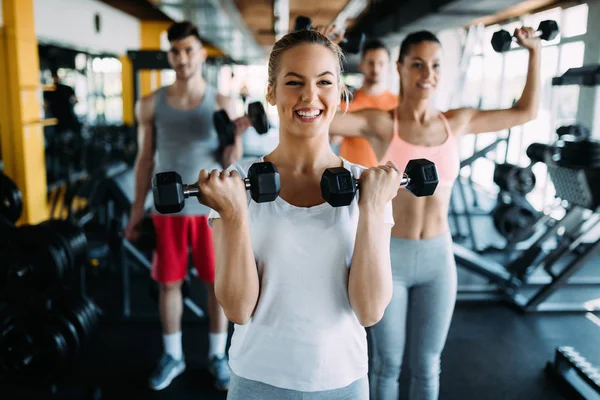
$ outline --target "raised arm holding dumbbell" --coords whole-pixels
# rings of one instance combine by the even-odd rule
[[[261,135],[267,133],[270,127],[268,119],[262,103],[258,102],[253,102],[248,105],[248,112],[242,116],[237,118],[232,121],[229,117],[228,113],[224,110],[220,110],[214,113],[213,118],[213,122],[219,138],[219,144],[220,148],[224,149],[234,144],[238,140],[240,135],[250,126],[254,127],[257,133]],[[224,167],[226,168],[231,164],[228,164]]]

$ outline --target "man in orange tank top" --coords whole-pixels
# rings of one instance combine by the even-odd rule
[[[385,88],[385,81],[389,73],[390,59],[390,55],[389,51],[381,41],[377,40],[366,42],[362,50],[361,61],[358,67],[364,76],[364,81],[362,87],[356,91],[349,108],[350,112],[368,108],[373,108],[383,110],[390,110],[397,107],[397,96]],[[379,161],[376,156],[374,151],[368,141],[363,138],[347,138],[342,139],[339,152],[340,156],[351,162],[367,167],[373,167],[379,165]]]

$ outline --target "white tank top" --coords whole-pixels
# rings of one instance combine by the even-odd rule
[[[236,325],[229,354],[231,370],[238,376],[286,389],[310,392],[342,388],[367,375],[368,363],[366,332],[359,322],[349,302],[347,279],[353,253],[359,214],[357,196],[348,207],[333,207],[326,203],[311,207],[296,207],[279,198],[269,203],[256,203],[248,197],[248,216],[252,242],[260,280],[260,295],[254,315],[245,325]],[[264,161],[260,158],[231,166],[245,179],[252,163]],[[344,165],[357,179],[364,168],[344,160]],[[385,221],[393,226],[391,201],[386,208]],[[220,217],[217,212],[211,211],[208,222]]]

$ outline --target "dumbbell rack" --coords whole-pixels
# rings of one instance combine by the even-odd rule
[[[65,376],[72,368],[77,359],[98,327],[101,311],[91,299],[87,298],[74,279],[70,288],[64,287],[65,281],[55,282],[53,288],[48,287],[39,292],[37,287],[29,294],[24,286],[16,290],[4,290],[9,286],[7,282],[1,293],[0,308],[0,381],[3,396],[7,398],[29,398],[36,397],[45,398],[51,395],[75,394],[79,398],[87,398],[100,399],[102,390],[96,384],[69,383]],[[63,235],[62,239],[70,246],[71,261],[75,264],[69,269],[75,278],[85,267],[83,260],[74,254],[85,255],[85,238],[76,232],[69,231],[76,226],[63,221],[62,229],[53,225],[53,234]],[[18,246],[30,247],[31,243],[20,243],[19,239],[29,238],[36,226],[25,226],[17,227],[0,214],[0,235],[5,239],[9,237],[14,240],[8,243],[17,251],[22,251]],[[49,265],[38,263],[37,267],[46,266],[51,270]],[[74,234],[66,240],[64,234]],[[23,228],[28,233],[19,233]],[[54,247],[53,252],[60,251]],[[10,257],[7,253],[3,257]],[[36,249],[35,254],[41,249]]]

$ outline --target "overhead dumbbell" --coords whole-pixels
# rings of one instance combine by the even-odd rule
[[[230,119],[226,111],[220,110],[213,114],[213,122],[219,138],[220,147],[222,148],[233,144],[235,140],[235,125]],[[260,134],[264,134],[268,132],[269,128],[269,122],[264,108],[262,103],[257,101],[249,104],[247,114],[240,118],[249,118],[254,129]]]
[[[339,45],[346,53],[355,54],[359,53],[362,48],[366,39],[366,35],[362,32],[356,31],[350,31],[344,34],[344,38],[340,41]],[[312,22],[311,18],[304,16],[299,16],[295,18],[294,31],[304,30],[302,29],[308,30],[312,29]]]
[[[164,214],[180,212],[184,207],[185,199],[191,197],[197,197],[201,195],[200,190],[197,184],[183,184],[180,175],[175,172],[171,171],[156,174],[152,180],[152,189],[155,208],[159,212]],[[244,179],[246,189],[250,191],[251,197],[256,203],[273,201],[278,197],[280,189],[280,179],[278,171],[274,164],[267,162],[254,163],[249,169],[248,177]]]
[[[326,169],[322,176],[320,184],[323,198],[333,207],[346,206],[350,205],[355,196],[360,184],[360,180],[354,178],[353,174],[348,170],[342,167],[331,168]],[[439,181],[436,167],[434,163],[425,159],[415,159],[409,161],[404,172],[400,185],[406,187],[410,192],[419,197],[424,196],[429,196],[433,194]]]
[[[505,52],[510,49],[512,41],[514,38],[507,30],[500,30],[493,34],[491,42],[493,49],[497,52]],[[537,31],[537,36],[546,41],[551,41],[558,35],[559,31],[558,23],[552,20],[543,20],[539,25]]]

